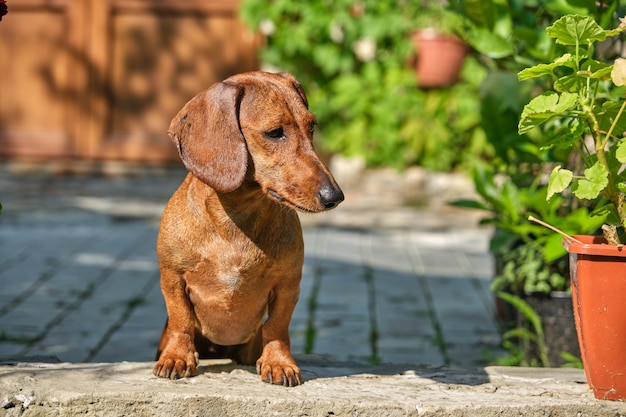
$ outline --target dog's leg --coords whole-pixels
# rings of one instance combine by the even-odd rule
[[[197,371],[198,357],[194,344],[195,320],[190,302],[185,291],[184,280],[174,271],[161,268],[161,285],[167,309],[168,317],[159,345],[160,355],[152,372],[157,376],[173,379],[195,375]]]
[[[263,349],[261,357],[257,360],[257,371],[261,376],[261,380],[274,384],[281,384],[287,386],[299,385],[302,381],[301,372],[291,354],[290,349],[289,323],[299,295],[299,288],[291,288],[287,289],[278,289],[269,305],[268,318],[262,328]],[[292,279],[286,282],[294,282]]]
[[[169,333],[167,329],[168,324],[168,320],[166,319],[162,333],[160,339],[155,359],[156,360],[158,361],[160,357],[163,350],[167,344],[168,342],[168,337]]]

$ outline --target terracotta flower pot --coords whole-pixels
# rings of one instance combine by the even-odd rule
[[[418,84],[419,86],[424,88],[445,87],[453,85],[458,81],[459,75],[464,59],[470,49],[467,44],[456,38],[449,36],[442,35],[431,29],[423,29],[413,33],[413,39],[417,52],[417,57],[415,68]]]
[[[569,243],[564,240],[564,245],[570,254],[570,269],[572,285],[573,305],[580,349],[586,377],[597,399],[620,400],[626,399],[626,247],[619,247],[607,244],[603,238],[590,236],[575,236],[581,243]]]

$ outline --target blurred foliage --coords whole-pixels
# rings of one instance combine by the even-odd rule
[[[412,32],[421,25],[433,24],[449,33],[461,34],[466,26],[466,18],[437,1],[317,0],[302,2],[291,0],[244,0],[241,9],[243,20],[266,36],[267,44],[261,51],[261,60],[279,70],[294,72],[306,89],[312,110],[319,120],[324,149],[350,156],[363,156],[370,166],[391,166],[399,168],[417,164],[431,169],[445,171],[468,166],[489,153],[480,124],[479,86],[487,71],[473,56],[467,60],[461,82],[450,88],[438,90],[422,90],[417,87],[412,63],[415,53],[411,38]]]
[[[241,17],[251,28],[265,35],[266,45],[260,52],[263,65],[295,74],[306,88],[310,103],[320,122],[321,143],[326,150],[350,156],[363,156],[370,166],[391,166],[399,168],[415,165],[442,171],[471,167],[479,160],[493,161],[494,146],[505,147],[516,142],[517,109],[510,101],[527,101],[528,88],[516,86],[516,79],[503,86],[484,83],[493,70],[516,74],[522,67],[549,55],[551,46],[544,29],[555,17],[566,13],[585,11],[591,1],[585,0],[448,0],[313,0],[305,2],[294,0],[242,0]],[[464,38],[475,51],[468,57],[459,83],[449,88],[430,90],[418,89],[413,68],[415,49],[410,38],[413,31],[425,27],[433,27],[441,32]],[[484,102],[483,97],[495,91],[506,99],[499,102]]]
[[[509,356],[499,359],[497,364],[507,366],[537,366],[550,367],[545,337],[541,318],[533,308],[528,303],[518,296],[505,292],[498,292],[497,296],[514,307],[524,319],[525,325],[516,327],[507,331],[502,335],[503,345],[509,353]]]

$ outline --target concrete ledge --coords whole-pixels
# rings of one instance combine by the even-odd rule
[[[306,382],[299,387],[287,388],[262,383],[252,368],[242,367],[220,361],[203,362],[198,377],[172,381],[157,378],[151,375],[152,363],[115,363],[89,364],[6,362],[0,366],[0,416],[218,416],[421,416],[549,416],[553,417],[626,416],[626,403],[594,400],[581,370],[558,369],[491,367],[470,370],[399,365],[368,366],[359,364],[334,362],[314,357],[298,357]]]

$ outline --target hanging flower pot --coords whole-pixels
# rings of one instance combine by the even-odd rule
[[[421,88],[429,88],[446,87],[455,84],[458,80],[460,71],[465,57],[469,51],[469,46],[464,42],[454,37],[441,34],[432,29],[422,29],[413,33],[413,41],[417,51],[417,59],[415,64],[415,68],[418,84]]]
[[[570,255],[570,267],[574,313],[580,349],[586,377],[589,385],[592,389],[596,398],[610,400],[626,400],[626,247],[610,245],[602,237],[584,236],[575,236],[579,243],[566,238],[563,242]]]

